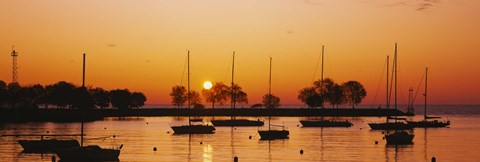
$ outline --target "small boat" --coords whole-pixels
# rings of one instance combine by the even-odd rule
[[[345,121],[333,120],[324,120],[322,115],[321,120],[300,120],[300,122],[302,125],[302,127],[351,127],[353,124],[350,122],[346,120]],[[321,84],[323,84],[323,78],[324,52],[324,46],[322,46],[322,53],[321,57],[322,59],[321,78]],[[323,108],[323,104],[322,102],[322,106]]]
[[[71,148],[75,147],[79,147],[80,145],[78,141],[74,139],[46,139],[41,139],[39,140],[20,140],[16,141],[24,148],[23,152],[29,152],[33,153],[38,152],[54,152],[55,150]]]
[[[235,119],[235,116],[232,116],[231,119],[221,120],[211,120],[211,123],[215,126],[263,126],[265,122],[258,120],[239,119]],[[234,88],[233,88],[235,84],[234,83],[234,72],[235,56],[235,52],[233,52],[232,69],[232,74],[231,93],[231,98],[232,102],[231,107],[233,109],[235,109],[235,95]]]
[[[269,130],[258,130],[258,132],[261,138],[259,139],[263,140],[267,140],[282,139],[288,139],[289,137],[289,131],[285,129],[285,126],[273,125],[271,123],[271,116],[269,116],[268,122],[269,120],[268,129]],[[272,59],[270,56],[270,69],[269,90],[269,94],[271,97],[271,67]],[[274,130],[271,128],[272,126],[276,127],[280,127],[283,129],[279,130]]]
[[[388,145],[400,145],[410,144],[414,143],[412,142],[414,137],[413,133],[409,133],[403,130],[399,131],[396,131],[393,133],[385,135],[386,140]]]
[[[40,137],[40,139],[27,139],[17,140],[17,141],[22,147],[24,149],[23,152],[30,153],[39,153],[54,152],[55,150],[81,146],[80,145],[79,142],[75,139],[57,139],[52,137],[56,137],[63,136],[63,137],[70,136],[81,136],[78,134],[7,134],[5,135],[0,135],[2,136],[23,137]],[[45,138],[48,137],[47,139]]]
[[[215,129],[214,126],[206,124],[202,124],[204,123],[200,121],[200,124],[195,124],[198,122],[193,121],[189,121],[189,124],[187,125],[175,126],[171,126],[171,127],[174,132],[174,134],[210,134],[214,133]]]
[[[191,119],[191,115],[189,115],[189,120],[187,125],[174,126],[170,126],[174,132],[174,134],[209,134],[214,133],[215,129],[214,126],[207,124],[203,124],[203,121],[200,119]],[[187,105],[187,109],[190,109],[190,82],[190,64],[189,66],[190,59],[189,55],[190,51],[188,51],[187,56],[188,72],[187,73],[188,78]],[[201,124],[196,124],[196,123],[200,123]]]
[[[84,124],[85,123],[81,122],[81,138],[80,147],[76,147],[64,149],[62,149],[55,151],[57,155],[63,161],[67,161],[71,160],[78,161],[118,161],[118,158],[120,154],[120,151],[123,146],[124,145],[120,145],[120,147],[116,148],[101,148],[100,146],[96,145],[83,146]],[[83,56],[83,66],[84,64],[83,76],[85,76],[85,53]],[[86,87],[84,85],[84,80],[82,86],[82,87]]]
[[[427,80],[428,68],[426,68],[425,75],[425,87],[424,94],[425,98],[424,109],[424,116],[423,120],[419,121],[407,121],[409,125],[410,125],[413,127],[432,128],[446,127],[446,126],[450,125],[450,121],[428,120],[431,119],[438,119],[442,117],[436,117],[428,116],[427,113]]]

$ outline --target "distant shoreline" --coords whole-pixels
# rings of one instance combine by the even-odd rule
[[[406,113],[399,110],[389,109],[390,110],[376,108],[346,109],[320,109],[292,108],[270,109],[248,108],[227,109],[223,108],[215,109],[197,109],[175,108],[142,108],[138,109],[129,109],[125,110],[113,109],[97,109],[89,110],[67,109],[0,109],[0,123],[15,122],[68,122],[91,121],[102,120],[106,117],[142,117],[165,116],[249,116],[274,116],[297,117],[322,116],[333,117],[348,117],[352,116],[361,117],[379,117],[388,115],[407,116],[415,116],[411,113]]]

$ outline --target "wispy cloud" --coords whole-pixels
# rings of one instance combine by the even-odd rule
[[[416,11],[423,11],[431,8],[434,7],[440,3],[440,0],[390,0],[388,1],[383,1],[383,6],[389,7],[404,6],[409,6],[414,7]]]

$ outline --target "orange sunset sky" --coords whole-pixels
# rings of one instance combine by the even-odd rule
[[[12,68],[11,49],[13,44],[18,52],[19,78],[20,85],[51,84],[62,80],[81,85],[82,54],[87,52],[87,71],[86,84],[107,89],[122,88],[145,93],[149,104],[169,104],[171,87],[180,83],[188,49],[191,51],[191,80],[192,90],[201,91],[203,82],[208,80],[214,82],[220,81],[230,84],[232,51],[236,51],[235,75],[236,81],[247,93],[251,104],[258,103],[268,90],[268,56],[273,57],[273,93],[281,98],[281,104],[298,104],[297,96],[300,89],[311,85],[315,69],[321,50],[321,45],[325,45],[325,76],[333,78],[339,84],[353,79],[361,82],[367,90],[367,96],[362,104],[372,104],[381,76],[387,54],[393,56],[394,43],[398,41],[399,67],[399,103],[406,103],[409,87],[416,89],[424,72],[425,65],[429,67],[429,102],[440,104],[480,104],[480,70],[480,1],[476,0],[265,0],[143,0],[139,1],[123,0],[1,0],[0,6],[0,80],[11,82]],[[381,104],[384,100],[384,80],[382,80],[375,104]],[[423,97],[419,96],[417,103],[423,103]],[[317,70],[316,79],[320,78],[320,70]]]

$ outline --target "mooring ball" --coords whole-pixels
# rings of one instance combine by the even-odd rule
[[[238,162],[238,157],[235,156],[234,158],[234,162]]]
[[[157,151],[157,148],[155,147],[153,147],[153,151]]]
[[[108,128],[104,127],[105,130]]]
[[[250,135],[249,138],[250,139],[253,137]]]
[[[303,154],[304,152],[302,148],[300,151],[300,154]]]
[[[146,122],[147,125],[150,123]]]
[[[203,142],[200,142],[200,144],[203,144]]]
[[[375,144],[378,144],[378,141],[375,141]]]
[[[49,133],[49,131],[46,132]]]
[[[168,134],[171,132],[167,131],[167,135]]]

